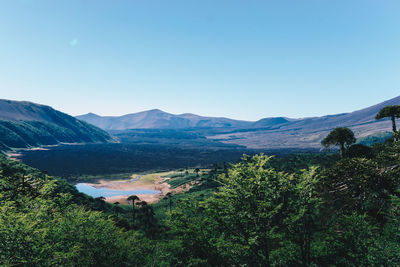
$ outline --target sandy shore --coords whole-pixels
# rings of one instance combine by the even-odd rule
[[[156,181],[151,181],[147,180],[143,181],[139,179],[140,180],[117,181],[113,181],[99,180],[98,183],[87,184],[96,188],[104,188],[116,190],[156,190],[161,192],[157,194],[137,194],[141,201],[145,201],[148,203],[153,203],[157,202],[164,197],[167,193],[172,191],[169,184],[164,182],[164,178],[158,177]],[[122,204],[128,204],[127,197],[128,199],[129,195],[120,195],[118,196],[106,197],[105,201],[111,203],[118,202]]]
[[[136,194],[141,200],[151,204],[151,203],[155,203],[165,197],[167,193],[176,194],[182,193],[188,190],[198,182],[194,181],[172,189],[170,185],[165,181],[170,178],[163,178],[159,176],[156,180],[134,180],[135,176],[132,176],[133,180],[123,181],[114,181],[100,180],[96,183],[88,184],[89,185],[98,188],[104,188],[118,190],[156,190],[161,192],[157,194]],[[128,204],[127,197],[128,199],[129,195],[120,195],[118,196],[106,197],[105,201],[112,203],[118,202],[122,204]]]

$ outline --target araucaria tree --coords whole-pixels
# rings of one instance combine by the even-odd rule
[[[349,129],[345,127],[338,127],[331,131],[326,138],[323,139],[321,143],[324,147],[335,146],[339,145],[340,149],[340,153],[341,157],[343,157],[345,152],[346,147],[350,146],[351,144],[355,143],[356,139],[353,132]]]
[[[132,203],[132,223],[133,223],[132,227],[135,227],[135,201],[140,201],[139,197],[135,195],[132,195],[130,196],[126,199]]]
[[[377,120],[388,117],[391,118],[392,124],[392,129],[394,134],[396,134],[397,131],[396,126],[395,118],[399,118],[400,116],[400,105],[395,105],[391,106],[387,106],[381,109],[378,113],[375,118]]]

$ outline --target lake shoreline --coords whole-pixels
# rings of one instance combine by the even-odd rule
[[[117,180],[111,180],[99,179],[94,183],[83,183],[94,188],[101,189],[116,190],[121,191],[121,195],[111,196],[105,197],[105,201],[111,203],[118,202],[122,204],[128,204],[127,198],[132,194],[127,193],[123,194],[124,191],[130,192],[135,191],[157,191],[160,193],[135,193],[140,199],[140,200],[148,202],[149,204],[158,202],[161,199],[169,192],[171,191],[170,185],[165,182],[165,178],[162,178],[161,175],[156,174],[157,176],[152,178],[155,174],[140,175],[132,174],[129,180],[125,180],[121,179]]]

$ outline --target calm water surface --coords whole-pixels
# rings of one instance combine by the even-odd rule
[[[75,185],[78,191],[84,193],[93,197],[108,197],[124,195],[147,194],[157,194],[161,192],[157,190],[118,190],[103,188],[96,188],[85,183],[79,183]]]

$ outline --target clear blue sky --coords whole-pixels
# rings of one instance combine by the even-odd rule
[[[400,1],[370,0],[267,0],[263,1],[239,0],[142,0],[138,1],[116,0],[2,0],[0,10],[0,98],[31,101],[49,105],[72,115],[93,112],[102,115],[118,115],[156,108],[172,113],[190,113],[250,120],[273,116],[306,117],[354,111],[400,95]]]

